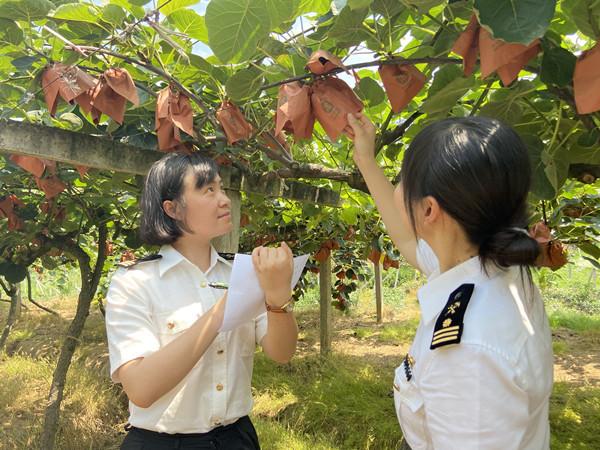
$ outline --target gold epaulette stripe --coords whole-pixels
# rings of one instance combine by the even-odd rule
[[[443,333],[440,333],[436,334],[433,338],[434,341],[440,338],[446,337],[449,336],[455,336],[459,334],[459,332],[458,330],[455,330],[447,332]]]
[[[450,336],[438,338],[434,340],[433,341],[431,345],[435,345],[442,342],[446,342],[448,341],[455,340],[458,338],[458,334]]]
[[[439,334],[445,333],[450,331],[454,331],[459,329],[459,325],[455,325],[457,326],[446,327],[448,328],[443,328],[439,330],[434,332],[434,337]]]

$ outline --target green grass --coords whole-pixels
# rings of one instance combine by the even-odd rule
[[[558,309],[549,312],[549,322],[552,329],[566,328],[579,333],[600,333],[600,314],[591,316],[575,310],[565,309]]]
[[[555,383],[550,403],[551,449],[570,450],[587,450],[599,448],[600,436],[600,387],[582,386],[575,386],[570,383]]]
[[[253,415],[261,419],[268,419],[309,437],[313,441],[319,439],[324,448],[349,449],[396,449],[401,441],[401,433],[396,420],[391,393],[392,378],[391,369],[383,371],[371,364],[366,364],[358,358],[333,353],[326,360],[316,356],[307,356],[296,360],[289,366],[278,366],[268,360],[261,354],[257,355],[253,380],[255,392],[255,406]],[[265,448],[272,448],[265,443]]]
[[[316,438],[306,434],[300,433],[291,426],[268,419],[254,416],[252,419],[260,439],[261,447],[267,450],[333,450],[338,448],[329,442],[326,436]]]
[[[567,343],[563,341],[554,341],[553,344],[553,354],[556,355],[564,355],[568,353],[569,347]]]
[[[353,329],[354,336],[360,339],[374,339],[376,342],[390,344],[404,343],[411,342],[414,337],[419,322],[418,318],[413,318],[411,319],[403,320],[393,324],[384,325],[380,327],[364,326],[358,326]]]
[[[122,438],[118,436],[118,426],[126,420],[123,398],[105,377],[81,364],[75,363],[69,372],[61,414],[61,419],[56,448],[62,450],[100,449],[117,448],[117,444]],[[3,357],[0,361],[0,377],[3,381],[0,390],[0,418],[5,432],[0,447],[4,449],[26,449],[35,447],[41,433],[45,403],[55,364],[55,360],[36,359],[25,356],[14,355],[9,358]]]

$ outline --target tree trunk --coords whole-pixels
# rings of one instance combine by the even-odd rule
[[[375,291],[376,307],[376,320],[377,324],[382,323],[382,277],[381,264],[382,263],[378,262],[374,264]]]
[[[98,252],[96,262],[92,273],[89,257],[82,248],[75,244],[65,246],[64,250],[74,255],[77,259],[79,264],[82,282],[75,316],[70,325],[61,349],[57,365],[54,372],[44,418],[44,426],[39,447],[43,450],[50,450],[54,448],[56,433],[58,429],[60,410],[68,370],[85,324],[86,319],[89,314],[91,302],[96,292],[102,272],[102,268],[106,257],[105,246],[107,235],[106,227],[101,225],[99,229],[98,242]]]
[[[20,285],[20,283],[16,283],[18,284],[11,285],[11,304],[15,304],[16,311],[15,312],[16,316],[15,319],[18,320],[20,319],[23,306],[22,299],[22,295]]]
[[[321,355],[325,355],[329,353],[331,349],[331,323],[332,319],[331,304],[331,255],[326,260],[321,263],[319,275],[320,295],[320,351]]]
[[[10,296],[10,306],[7,321],[0,337],[0,351],[4,350],[9,334],[16,321],[19,319],[21,310],[21,297],[20,288],[19,284],[9,284],[8,292]]]

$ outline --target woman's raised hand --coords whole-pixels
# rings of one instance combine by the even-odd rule
[[[284,305],[291,297],[291,283],[293,267],[293,257],[290,247],[283,241],[279,247],[274,248],[268,247],[258,247],[253,250],[252,255],[253,263],[261,286],[265,293],[266,301],[271,305],[277,307]]]
[[[355,114],[348,114],[348,119],[349,125],[353,131],[354,137],[354,147],[353,158],[359,168],[361,164],[374,160],[375,154],[375,134],[376,130],[374,125],[363,112]]]

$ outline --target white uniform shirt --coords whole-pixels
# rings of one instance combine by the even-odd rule
[[[161,259],[141,262],[130,268],[120,268],[113,275],[107,296],[106,322],[112,381],[119,382],[114,372],[127,361],[150,355],[166,345],[187,329],[220,299],[225,291],[208,287],[207,282],[229,282],[231,265],[212,248],[210,268],[205,274],[171,246],[163,246],[160,251]],[[265,336],[267,329],[266,313],[232,331],[219,334],[190,372],[179,384],[148,408],[141,408],[129,402],[130,424],[136,427],[167,433],[204,433],[220,425],[228,424],[249,413],[252,408],[251,384],[255,346]]]
[[[551,333],[541,297],[536,287],[529,284],[527,277],[517,266],[504,270],[490,266],[486,275],[477,256],[441,274],[437,258],[426,242],[419,241],[416,260],[429,282],[418,290],[421,318],[410,353],[414,360],[410,381],[403,364],[396,369],[394,382],[395,406],[405,439],[412,449],[467,450],[473,449],[500,450],[520,449],[537,450],[548,449],[550,438],[548,413],[553,373]],[[474,283],[474,290],[465,312],[463,334],[459,343],[430,350],[435,322],[448,300],[450,294],[463,283]]]

